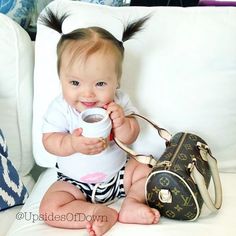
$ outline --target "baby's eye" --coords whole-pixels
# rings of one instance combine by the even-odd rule
[[[104,82],[97,82],[96,85],[97,86],[101,87],[106,85],[106,83]]]
[[[74,86],[79,86],[80,82],[78,81],[71,81],[70,83]]]

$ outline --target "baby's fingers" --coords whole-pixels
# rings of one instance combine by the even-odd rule
[[[81,136],[82,132],[83,132],[82,128],[78,128],[73,131],[73,135],[78,136],[76,137]]]
[[[107,145],[107,140],[102,138],[100,138],[99,141],[93,144],[88,144],[87,147],[89,151],[88,151],[90,155],[98,154],[99,153],[106,149]]]

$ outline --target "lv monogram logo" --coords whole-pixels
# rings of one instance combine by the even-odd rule
[[[168,178],[164,177],[161,177],[159,181],[162,186],[168,186],[170,182]]]
[[[187,160],[187,155],[183,153],[180,153],[179,155],[179,159],[182,160]]]
[[[183,206],[188,206],[186,207],[193,206],[194,206],[194,204],[190,202],[192,202],[192,196],[190,195],[191,196],[187,196],[181,195],[181,197],[183,201]]]

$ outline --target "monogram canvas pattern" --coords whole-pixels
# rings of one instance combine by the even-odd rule
[[[20,178],[16,170],[11,162],[8,158],[7,145],[1,130],[0,131],[0,211],[4,210],[17,205],[23,204],[28,196],[28,195],[27,191]]]
[[[190,175],[189,168],[188,170],[189,163],[191,163],[195,160],[197,168],[205,178],[205,181],[208,187],[211,177],[208,163],[203,160],[196,145],[198,141],[202,143],[206,144],[204,140],[194,134],[182,133],[176,133],[171,140],[165,151],[157,163],[170,163],[170,165],[158,164],[153,170],[149,178],[146,186],[147,196],[146,196],[148,204],[152,207],[157,208],[163,216],[174,219],[183,220],[194,220],[199,216],[201,208],[203,204],[203,200],[196,185]],[[167,191],[171,197],[168,203],[160,199],[163,191]]]

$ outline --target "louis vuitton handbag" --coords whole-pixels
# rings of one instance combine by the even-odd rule
[[[216,160],[212,155],[207,143],[203,139],[196,135],[191,133],[180,132],[172,136],[168,131],[160,127],[146,118],[137,114],[133,114],[133,116],[141,118],[149,123],[157,130],[159,134],[166,142],[166,149],[159,159],[154,158],[152,155],[145,155],[137,153],[116,139],[115,142],[132,157],[142,163],[148,164],[152,166],[152,170],[147,179],[145,189],[146,202],[150,207],[158,209],[161,215],[172,219],[181,220],[196,220],[200,214],[204,202],[211,212],[215,212],[221,207],[222,199],[222,189]],[[212,176],[215,193],[215,201],[213,202],[209,193],[208,188]]]

